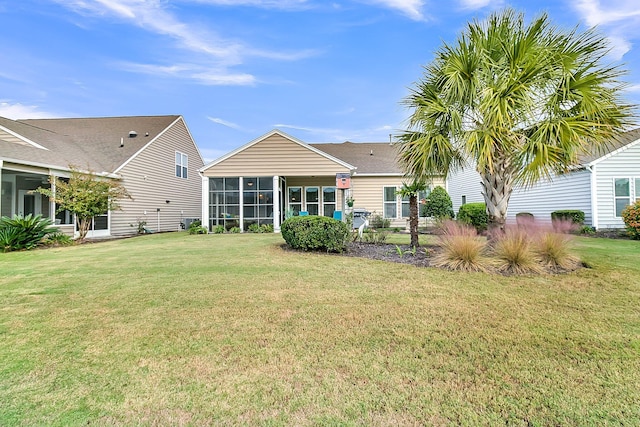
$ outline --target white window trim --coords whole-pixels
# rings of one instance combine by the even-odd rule
[[[177,174],[175,170],[174,171],[175,176],[179,178],[186,179],[188,179],[188,155],[185,153],[179,151],[175,151],[175,155],[174,157],[175,161],[175,165],[176,167],[180,166],[180,175]],[[178,163],[178,156],[180,156],[180,163]],[[184,160],[184,164],[182,164],[183,159]]]
[[[636,198],[634,194],[635,192],[633,186],[632,188],[632,183],[636,184],[635,183],[635,177],[614,177],[612,182],[613,188],[613,213],[615,218],[622,218],[622,215],[618,216],[617,209],[617,201],[623,199],[627,199],[627,205],[632,204]],[[616,196],[616,180],[627,179],[628,181],[628,190],[629,196]]]
[[[398,187],[393,185],[386,185],[382,187],[383,199],[383,210],[382,214],[383,218],[393,219],[397,219],[402,212],[401,211],[402,206],[398,206],[400,198],[397,193]],[[394,188],[394,194],[395,199],[393,202],[385,200],[385,188]],[[386,217],[386,205],[390,204],[395,203],[395,217]]]

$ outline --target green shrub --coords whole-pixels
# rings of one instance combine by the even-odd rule
[[[284,221],[281,227],[282,236],[289,246],[295,249],[308,250],[321,250],[329,252],[341,252],[345,250],[350,236],[348,226],[344,223],[335,219],[322,216],[295,216]]]
[[[362,235],[362,241],[366,243],[381,244],[385,242],[389,234],[387,231],[380,231],[373,229],[365,229]]]
[[[226,231],[224,226],[222,225],[218,225],[214,227],[212,231],[215,234],[222,234]]]
[[[32,249],[42,242],[43,238],[48,234],[59,230],[52,226],[52,221],[48,218],[44,218],[40,215],[34,216],[30,214],[24,217],[20,216],[14,216],[13,218],[3,217],[0,218],[0,246],[4,252],[27,249]]]
[[[561,221],[569,221],[574,224],[579,225],[583,225],[585,218],[585,213],[580,210],[556,210],[558,211],[551,212],[551,216],[552,222]]]
[[[188,231],[190,235],[201,234],[207,234],[208,232],[207,228],[203,227],[200,220],[196,220],[191,223],[189,227]]]
[[[239,227],[235,226],[234,226],[230,228],[229,227],[229,232],[233,234],[237,234],[241,232],[241,229]]]
[[[488,216],[486,212],[486,204],[481,202],[477,202],[475,203],[468,203],[461,206],[458,213],[457,219],[463,223],[473,226],[477,231],[479,233],[486,231],[488,222]]]
[[[622,217],[626,226],[627,232],[629,236],[633,239],[640,239],[640,200],[633,204],[626,207],[622,212]]]
[[[450,219],[454,217],[453,205],[450,196],[444,188],[440,186],[436,186],[431,192],[429,196],[422,205],[421,216],[426,217],[432,217],[438,219]]]
[[[62,232],[57,231],[46,235],[43,241],[44,245],[57,246],[65,246],[72,245],[74,242],[72,238],[66,234]]]
[[[260,225],[256,223],[251,223],[253,224],[250,224],[247,231],[251,233],[272,233],[273,231],[273,225],[271,224],[264,224]]]
[[[391,220],[387,218],[383,218],[381,215],[374,212],[371,216],[369,220],[369,227],[372,228],[376,229],[385,228],[389,228],[391,223]]]

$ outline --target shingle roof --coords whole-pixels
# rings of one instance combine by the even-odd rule
[[[395,146],[389,143],[361,143],[345,142],[343,143],[326,143],[308,144],[330,155],[357,167],[356,175],[369,174],[403,174],[396,161],[397,152]]]
[[[12,120],[0,117],[1,126],[38,144],[45,149],[29,145],[13,143],[0,135],[0,154],[3,158],[66,168],[71,164],[82,169],[88,168],[99,173],[103,172],[112,173],[152,139],[156,137],[180,116],[169,115],[167,116],[141,116],[117,117],[44,119]],[[129,131],[137,132],[137,137],[129,137]],[[124,143],[121,148],[121,138]]]
[[[622,134],[616,138],[610,141],[600,150],[595,149],[590,153],[585,155],[580,158],[580,164],[586,165],[599,159],[631,143],[640,139],[640,127]]]

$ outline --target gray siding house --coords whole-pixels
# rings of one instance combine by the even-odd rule
[[[621,213],[624,207],[640,199],[640,128],[626,133],[609,145],[608,152],[585,156],[580,165],[570,172],[543,180],[529,188],[516,187],[509,201],[508,219],[513,221],[518,212],[529,212],[537,219],[550,222],[550,213],[556,210],[573,209],[585,211],[585,224],[593,226],[597,229],[624,228],[624,223],[621,217]],[[447,180],[447,189],[452,199],[456,214],[463,203],[484,201],[479,176],[474,167],[470,166],[451,174]]]
[[[12,120],[0,117],[0,180],[1,184],[0,213],[4,216],[39,214],[52,218],[61,230],[69,234],[76,233],[74,218],[67,212],[56,212],[56,206],[45,197],[31,192],[41,186],[48,187],[48,176],[63,178],[69,177],[70,166],[86,171],[91,171],[105,178],[120,181],[133,198],[120,201],[121,209],[95,218],[88,237],[132,235],[138,231],[138,223],[147,222],[147,228],[156,231],[177,231],[186,218],[200,218],[202,181],[197,171],[205,164],[182,116],[157,116]]]

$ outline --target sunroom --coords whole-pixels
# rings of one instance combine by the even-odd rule
[[[276,129],[200,169],[203,180],[203,224],[212,230],[221,225],[227,230],[236,229],[247,231],[254,225],[272,225],[277,232],[287,215],[322,215],[332,217],[341,209],[344,192],[336,186],[336,174],[351,174],[356,168]]]

